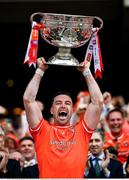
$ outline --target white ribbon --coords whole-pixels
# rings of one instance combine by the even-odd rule
[[[94,65],[94,69],[96,78],[98,76],[102,77],[101,76],[101,72],[102,66],[101,68],[101,63],[100,61],[102,60],[100,54],[101,53],[100,50],[99,45],[98,36],[97,34],[99,29],[98,28],[94,28],[92,29],[93,33],[90,40],[85,56],[85,58],[84,62],[91,62],[92,56],[93,54]]]

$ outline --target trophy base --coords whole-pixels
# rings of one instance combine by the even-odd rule
[[[50,59],[49,57],[49,60],[45,63],[49,65],[53,65],[68,66],[74,66],[79,67],[80,65],[78,61],[70,52],[71,49],[67,47],[68,48],[64,47],[61,47],[60,46],[59,51],[54,57],[53,55]]]
[[[66,60],[57,58],[54,56],[52,58],[48,60],[49,61],[45,63],[48,65],[52,65],[65,66],[75,66],[79,67],[80,65],[77,61],[76,63],[74,58],[74,62],[72,58],[72,60],[70,59],[71,60],[66,59],[68,60],[64,59]]]

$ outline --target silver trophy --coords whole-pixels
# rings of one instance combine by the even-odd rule
[[[38,13],[33,13],[31,16],[31,23],[35,18],[44,28],[40,29],[40,32],[43,39],[50,44],[59,48],[57,53],[53,56],[49,58],[46,64],[51,65],[75,66],[79,66],[79,62],[71,53],[71,48],[77,48],[82,46],[88,42],[91,37],[93,33],[92,29],[96,26],[100,30],[103,26],[103,22],[101,18],[94,16],[88,16],[74,15],[62,14],[44,13],[36,12]]]

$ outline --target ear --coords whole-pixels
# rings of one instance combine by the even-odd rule
[[[53,116],[53,108],[51,106],[50,110],[50,112]]]

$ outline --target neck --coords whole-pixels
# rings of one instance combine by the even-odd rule
[[[25,161],[29,161],[28,162],[36,158],[33,158],[35,157],[31,158],[26,158]]]
[[[102,151],[98,154],[93,154],[95,157],[99,157],[103,152]]]
[[[115,133],[116,132],[111,132],[112,136],[116,138],[120,137],[122,133],[122,130],[121,132]]]
[[[59,122],[55,120],[54,121],[54,125],[57,126],[66,126],[70,125],[70,122],[69,121],[65,122]]]

